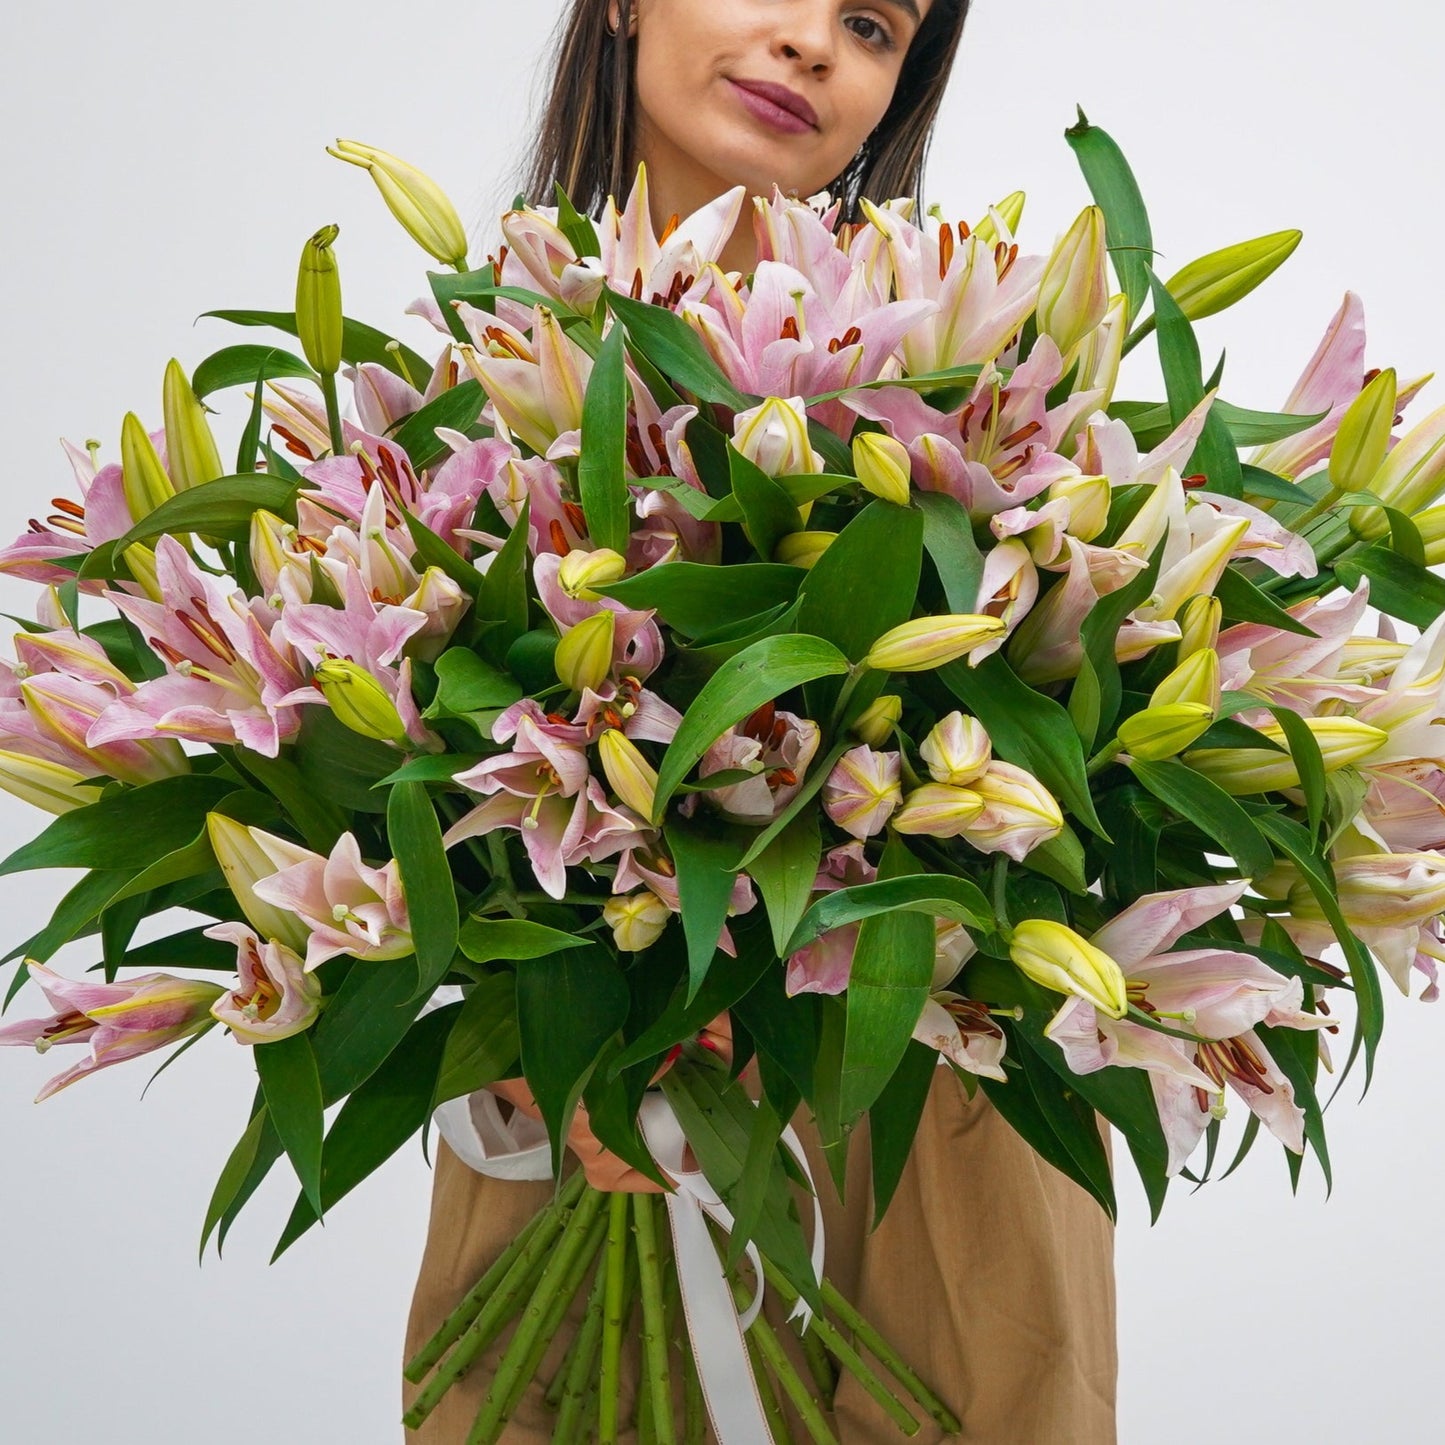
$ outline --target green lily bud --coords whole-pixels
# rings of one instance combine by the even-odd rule
[[[165,602],[158,580],[156,554],[152,548],[142,543],[135,543],[125,548],[122,557],[134,581],[141,586],[147,597],[153,602]]]
[[[1218,706],[1220,695],[1220,671],[1218,653],[1212,648],[1204,648],[1192,654],[1178,665],[1156,688],[1151,697],[1151,706],[1164,706],[1179,703],[1199,704],[1213,710]]]
[[[557,581],[564,593],[574,600],[597,601],[600,595],[593,588],[620,580],[626,572],[626,560],[613,549],[602,548],[589,552],[573,549],[560,563]]]
[[[1260,285],[1291,256],[1300,243],[1303,233],[1298,230],[1287,230],[1232,245],[1206,255],[1188,264],[1166,283],[1166,287],[1188,319],[1197,320],[1217,313],[1237,303]]]
[[[852,454],[856,473],[861,484],[871,494],[897,506],[907,506],[910,498],[911,464],[908,452],[902,443],[885,434],[868,432],[860,435],[853,441]]]
[[[1177,621],[1182,632],[1177,653],[1181,661],[1203,649],[1215,649],[1222,621],[1222,605],[1217,597],[1207,594],[1197,594],[1188,601],[1178,614]]]
[[[338,139],[334,148],[328,147],[328,154],[368,171],[393,215],[421,247],[437,260],[460,271],[467,270],[468,244],[464,228],[453,204],[435,181],[413,166],[382,150],[353,141]]]
[[[1385,460],[1397,410],[1398,380],[1394,368],[1381,371],[1359,394],[1344,413],[1330,456],[1328,477],[1333,485],[1346,493],[1368,489]]]
[[[838,533],[825,531],[801,531],[785,535],[777,541],[774,550],[774,560],[782,564],[809,570],[837,538]]]
[[[1367,488],[1380,500],[1412,517],[1435,502],[1445,490],[1445,407],[1440,407],[1411,429],[1387,455]],[[1363,538],[1374,539],[1384,535],[1388,525],[1383,513],[1374,508],[1356,508],[1350,515],[1351,530]]]
[[[212,851],[231,891],[246,918],[263,940],[275,940],[296,951],[305,953],[310,933],[308,926],[293,912],[262,900],[254,891],[254,885],[279,871],[278,866],[261,846],[248,826],[222,814],[213,812],[207,815],[207,832]]]
[[[880,748],[889,740],[902,715],[902,698],[895,694],[886,694],[876,699],[853,723],[851,731],[862,742],[875,749]]]
[[[1184,762],[1236,797],[1300,787],[1300,775],[1291,754],[1275,748],[1207,748],[1185,754]],[[1363,759],[1378,751],[1390,738],[1386,731],[1349,717],[1320,717],[1304,719],[1320,748],[1326,774]],[[1280,725],[1271,723],[1257,729],[1271,741],[1284,745],[1285,739]]]
[[[1084,542],[1090,542],[1107,527],[1112,491],[1108,476],[1070,475],[1051,484],[1046,493],[1048,500],[1068,499],[1070,506],[1067,534]]]
[[[1172,758],[1191,745],[1212,725],[1215,715],[1213,708],[1199,703],[1182,702],[1149,706],[1119,724],[1117,737],[1124,750],[1135,759],[1148,762]]]
[[[986,643],[1003,637],[1008,627],[1002,620],[985,615],[957,614],[915,619],[890,630],[876,641],[863,661],[863,666],[879,671],[894,672],[920,672],[940,667],[963,656]]]
[[[163,409],[169,473],[177,490],[184,490],[216,479],[226,474],[204,408],[179,362],[173,358],[166,367],[163,390]]]
[[[319,664],[312,679],[325,697],[338,721],[355,733],[381,741],[396,744],[406,742],[406,727],[394,703],[380,683],[367,669],[345,659],[328,659]]]
[[[612,930],[615,944],[621,952],[640,952],[650,947],[661,937],[672,915],[665,902],[649,889],[643,889],[634,894],[610,898],[603,907],[603,919]]]
[[[1433,567],[1445,561],[1445,506],[1435,506],[1419,514],[1413,519],[1424,544],[1426,564]]]
[[[554,665],[559,680],[572,691],[579,694],[600,687],[611,671],[615,637],[615,613],[603,608],[572,627],[562,636],[555,653]]]
[[[1109,308],[1110,294],[1106,264],[1104,212],[1097,206],[1089,206],[1084,210],[1054,249],[1040,284],[1036,320],[1039,334],[1051,337],[1064,357],[1103,320]]]
[[[657,774],[637,747],[619,730],[611,727],[602,733],[598,741],[598,750],[603,770],[614,793],[622,802],[648,821],[652,820],[658,779]]]
[[[1127,984],[1123,973],[1116,961],[1064,924],[1044,919],[1028,919],[1016,926],[1009,947],[1011,960],[1026,976],[1047,989],[1084,998],[1101,1011],[1116,1019],[1128,1013]]]
[[[121,436],[121,456],[123,472],[123,494],[132,521],[139,522],[176,493],[175,489],[143,424],[134,413],[128,413],[123,420]]]
[[[66,766],[8,750],[0,750],[0,789],[51,814],[59,815],[86,806],[100,800],[102,788],[85,782],[86,774]]]
[[[299,270],[296,295],[296,317],[298,334],[308,363],[323,376],[335,375],[343,362],[343,318],[339,268],[332,247],[339,233],[338,226],[328,225],[314,234],[303,249]]]
[[[979,236],[986,245],[995,245],[1002,239],[995,218],[995,214],[1012,236],[1016,234],[1023,215],[1026,201],[1026,193],[1020,190],[1014,192],[990,208],[990,213],[973,228],[973,234]]]

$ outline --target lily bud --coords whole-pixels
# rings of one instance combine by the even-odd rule
[[[1239,796],[1300,787],[1300,776],[1291,754],[1264,748],[1210,748],[1186,754],[1183,761],[1230,793]],[[1330,773],[1372,755],[1388,741],[1389,733],[1347,716],[1304,719],[1321,750],[1325,771]],[[1275,742],[1284,743],[1283,729],[1272,723],[1261,726],[1258,730]]]
[[[204,408],[179,362],[173,359],[166,366],[163,389],[163,410],[169,474],[176,490],[184,490],[214,480],[226,474]]]
[[[1220,668],[1218,654],[1212,647],[1194,653],[1178,665],[1157,687],[1151,697],[1151,706],[1164,706],[1183,703],[1202,705],[1212,712],[1218,707],[1220,699]]]
[[[59,815],[88,805],[99,800],[103,789],[85,783],[86,774],[66,766],[7,750],[0,750],[0,789],[51,814]]]
[[[823,472],[822,459],[813,449],[809,440],[806,415],[801,398],[784,399],[772,397],[766,399],[757,407],[737,413],[734,420],[734,444],[737,451],[770,476],[814,474]]]
[[[596,601],[601,596],[592,588],[606,585],[621,579],[626,571],[626,560],[612,549],[603,548],[588,552],[575,549],[560,561],[557,582],[567,596],[575,600]]]
[[[979,614],[950,614],[911,620],[887,632],[875,642],[863,662],[864,667],[883,672],[921,672],[943,666],[1006,634],[1007,626],[1001,619]]]
[[[613,659],[616,614],[604,607],[572,627],[562,637],[555,652],[554,665],[559,680],[572,691],[580,694],[589,689],[597,690],[610,674]]]
[[[1212,593],[1237,546],[1250,527],[1249,518],[1241,517],[1226,522],[1204,540],[1198,543],[1180,563],[1168,570],[1151,600],[1156,620],[1171,621],[1187,601],[1196,595]]]
[[[1166,288],[1191,322],[1213,315],[1237,303],[1260,285],[1291,256],[1300,243],[1303,233],[1298,230],[1286,230],[1229,246],[1208,254],[1188,264],[1166,283]]]
[[[900,833],[947,837],[959,836],[982,815],[985,805],[982,797],[974,790],[931,782],[914,790],[903,800],[903,805],[892,818],[893,827]]]
[[[207,817],[207,831],[212,851],[231,891],[243,913],[262,938],[278,940],[294,951],[306,950],[310,931],[295,913],[270,904],[256,895],[253,885],[279,872],[278,867],[254,837],[249,827],[219,813],[209,813]]]
[[[1338,902],[1345,919],[1353,927],[1409,928],[1424,925],[1445,909],[1445,859],[1436,853],[1414,853],[1362,855],[1336,862],[1335,869]],[[1318,909],[1305,885],[1296,885],[1289,898],[1292,909],[1297,902],[1307,916],[1317,916]]]
[[[437,260],[460,271],[467,270],[468,244],[464,227],[453,204],[436,182],[419,170],[389,153],[354,141],[338,139],[334,148],[327,147],[329,155],[368,170],[393,215],[423,249]]]
[[[378,680],[365,668],[346,659],[326,659],[317,666],[312,679],[324,696],[338,720],[352,732],[384,742],[400,744],[406,741],[407,731],[396,705]]]
[[[1368,489],[1385,461],[1397,411],[1398,381],[1394,368],[1381,371],[1356,397],[1344,414],[1331,451],[1328,472],[1331,484],[1346,492]]]
[[[985,245],[992,246],[1004,238],[999,231],[999,222],[1005,227],[1010,237],[1016,234],[1024,212],[1026,201],[1026,193],[1020,190],[1012,193],[992,207],[988,215],[973,228],[973,234],[979,237]]]
[[[773,558],[776,562],[809,570],[837,538],[838,533],[826,531],[800,531],[788,534],[779,539],[774,548]]]
[[[1197,594],[1186,603],[1177,616],[1177,621],[1181,631],[1178,654],[1181,661],[1203,649],[1216,649],[1222,620],[1222,603],[1213,595]]]
[[[658,775],[636,745],[619,730],[610,727],[602,733],[598,741],[598,750],[604,773],[615,795],[625,804],[645,820],[651,821],[654,809]]]
[[[845,752],[826,780],[822,792],[823,807],[832,821],[856,840],[864,840],[882,831],[901,801],[901,755],[896,752],[880,752],[863,745]]]
[[[1200,737],[1214,723],[1215,711],[1211,706],[1195,703],[1183,702],[1150,706],[1131,716],[1119,725],[1117,737],[1124,750],[1132,757],[1145,762],[1158,761],[1176,756]]]
[[[1022,861],[1036,848],[1060,835],[1064,827],[1064,818],[1057,800],[1032,773],[1013,764],[995,760],[971,786],[985,804],[981,815],[963,829],[963,836],[972,846],[985,853],[1001,852],[1017,861]]]
[[[640,952],[652,946],[665,930],[671,913],[665,902],[648,888],[633,894],[610,898],[603,907],[603,919],[612,928],[615,946],[622,952]]]
[[[159,583],[155,550],[144,543],[134,543],[122,550],[122,558],[133,579],[142,589],[151,601],[160,603],[165,601]]]
[[[1111,497],[1111,485],[1108,476],[1070,475],[1050,485],[1046,495],[1048,500],[1066,499],[1070,505],[1066,533],[1084,542],[1091,541],[1103,531],[1108,522]]]
[[[1120,371],[1129,327],[1128,297],[1121,292],[1112,297],[1102,322],[1080,342],[1076,356],[1078,375],[1075,384],[1076,393],[1086,391],[1100,391],[1097,407],[1106,408],[1112,402]]]
[[[865,432],[855,438],[852,448],[854,467],[860,483],[872,495],[897,506],[907,506],[910,498],[911,462],[906,448],[895,439],[883,433]]]
[[[343,318],[339,268],[332,246],[340,232],[337,226],[329,225],[316,232],[304,247],[299,268],[296,295],[296,315],[297,331],[306,359],[316,372],[324,376],[335,375],[343,362]]]
[[[1105,223],[1101,208],[1089,205],[1054,249],[1040,284],[1036,321],[1039,334],[1051,337],[1065,356],[1089,333],[1103,321],[1109,307],[1110,296],[1106,264]]]
[[[307,972],[301,956],[276,940],[263,941],[246,925],[230,921],[205,930],[206,936],[237,945],[238,986],[213,1003],[210,1015],[228,1027],[239,1044],[256,1045],[279,1041],[306,1030],[320,1016],[323,991],[320,976]]]
[[[1389,453],[1367,489],[1385,503],[1411,516],[1437,500],[1445,486],[1445,407],[1441,407],[1422,420]],[[1387,520],[1377,508],[1357,508],[1350,514],[1351,528],[1362,538],[1373,539],[1383,535],[1388,527]]]
[[[128,413],[123,420],[120,445],[123,473],[122,488],[127,509],[133,522],[139,522],[176,493],[175,489],[144,426],[134,413]]]
[[[936,782],[965,787],[974,782],[987,768],[992,758],[991,741],[982,724],[975,717],[966,717],[958,710],[942,718],[920,744],[920,753],[931,775]]]
[[[902,715],[902,698],[895,694],[885,694],[874,701],[852,724],[851,731],[859,740],[871,747],[878,748],[890,739]]]
[[[1445,561],[1445,506],[1436,506],[1416,515],[1414,521],[1423,542],[1427,566],[1435,566]]]
[[[1017,925],[1009,945],[1011,961],[1029,978],[1047,989],[1084,999],[1112,1018],[1123,1018],[1128,1012],[1127,981],[1117,962],[1066,925],[1047,919],[1028,919]]]

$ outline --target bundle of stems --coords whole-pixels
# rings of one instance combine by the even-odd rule
[[[407,1379],[422,1387],[403,1419],[409,1430],[420,1427],[452,1386],[472,1370],[495,1342],[508,1337],[465,1445],[495,1445],[529,1389],[536,1386],[554,1416],[553,1445],[615,1445],[623,1429],[635,1426],[638,1445],[703,1445],[709,1433],[702,1388],[688,1333],[663,1200],[647,1194],[603,1194],[589,1187],[577,1171],[508,1246],[405,1369]],[[918,1433],[918,1408],[949,1434],[961,1429],[956,1416],[826,1279],[821,1290],[824,1307],[798,1341],[799,1368],[776,1328],[761,1313],[745,1336],[760,1396],[775,1445],[838,1445],[830,1417],[839,1370],[848,1371],[906,1436]],[[557,1366],[546,1380],[540,1378],[545,1359],[579,1297],[583,1302],[581,1317]],[[800,1292],[765,1259],[764,1278],[788,1307],[797,1302]],[[741,1306],[755,1284],[736,1272],[730,1281]],[[623,1415],[624,1379],[635,1380],[628,1418]]]

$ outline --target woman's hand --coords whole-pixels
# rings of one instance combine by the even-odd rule
[[[602,1192],[661,1193],[662,1189],[652,1180],[605,1147],[593,1132],[585,1105],[579,1102],[568,1131],[567,1146],[577,1157],[589,1185]],[[489,1086],[491,1092],[534,1119],[542,1119],[534,1097],[523,1079],[497,1081]],[[724,1012],[702,1030],[698,1039],[730,1065],[734,1054],[730,1016]],[[659,1071],[653,1082],[667,1071],[675,1060],[675,1054]]]

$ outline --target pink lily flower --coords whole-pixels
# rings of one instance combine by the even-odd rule
[[[235,944],[238,954],[239,984],[213,1003],[210,1015],[227,1026],[239,1044],[256,1045],[280,1040],[306,1030],[319,1017],[322,995],[321,980],[306,971],[301,959],[285,945],[273,940],[263,944],[252,929],[243,923],[229,921],[205,930],[206,936]]]
[[[614,897],[627,894],[641,885],[645,887],[674,914],[681,915],[682,908],[674,863],[666,854],[654,848],[650,839],[628,848],[621,857],[613,884]],[[732,888],[727,909],[727,918],[749,913],[756,905],[756,897],[751,879],[745,874],[737,874]],[[736,956],[736,947],[729,928],[724,923],[715,946],[730,957]]]
[[[866,297],[877,305],[887,300],[890,292],[877,266],[869,266],[861,252],[852,255],[842,248],[836,229],[842,208],[823,193],[807,201],[788,197],[775,185],[771,198],[753,197],[752,227],[758,250],[758,260],[783,264],[801,273],[816,292],[834,304],[848,289],[867,286]]]
[[[1089,940],[1116,961],[1126,976],[1131,1004],[1199,1036],[1196,1043],[1152,1030],[1127,1018],[1112,1020],[1083,998],[1069,998],[1045,1030],[1076,1073],[1087,1074],[1110,1065],[1148,1070],[1169,1146],[1169,1173],[1180,1170],[1201,1138],[1227,1083],[1286,1147],[1302,1153],[1304,1119],[1291,1088],[1254,1030],[1256,1025],[1324,1030],[1335,1026],[1331,1017],[1303,1010],[1303,982],[1280,974],[1250,955],[1219,947],[1170,952],[1179,938],[1239,901],[1249,884],[1242,882],[1146,895],[1119,913]]]
[[[702,494],[706,493],[686,438],[687,427],[698,414],[695,407],[681,406],[662,413],[645,387],[634,385],[635,433],[629,435],[629,467],[638,485],[634,490],[635,510],[644,525],[632,531],[627,554],[630,572],[676,559],[715,564],[719,561],[722,537],[720,525],[696,519],[669,490],[649,489],[650,480],[667,476]]]
[[[87,747],[133,739],[176,738],[223,744],[240,743],[268,757],[276,757],[282,741],[294,735],[301,721],[293,697],[303,678],[289,644],[275,633],[277,619],[264,602],[224,590],[220,580],[200,571],[176,539],[162,536],[156,547],[157,575],[164,604],[109,591],[104,595],[139,629],[149,645],[168,665],[166,676],[142,683],[132,694],[115,698],[89,730]]]
[[[759,827],[773,821],[796,797],[820,743],[821,731],[815,722],[767,705],[742,723],[722,735],[705,753],[699,765],[699,779],[704,781],[713,774],[741,770],[755,774],[746,781],[725,785],[701,795],[727,819]]]
[[[209,1008],[226,990],[215,984],[155,972],[112,984],[71,981],[32,960],[27,967],[55,1010],[48,1018],[21,1020],[0,1028],[0,1046],[25,1046],[42,1053],[59,1044],[90,1044],[90,1056],[48,1081],[34,1100],[40,1103],[82,1077],[177,1042],[212,1026]]]
[[[375,961],[405,957],[414,950],[407,905],[395,860],[375,869],[364,862],[355,836],[344,832],[327,858],[254,827],[249,833],[279,871],[254,882],[253,891],[260,900],[295,914],[310,930],[305,967],[308,972],[333,957],[344,954]]]
[[[788,959],[785,988],[790,997],[801,993],[840,994],[847,986],[860,925],[855,923],[827,931]],[[813,885],[813,896],[876,881],[877,869],[866,858],[862,841],[857,841],[830,849],[823,857]]]
[[[493,739],[498,742],[513,742],[512,751],[490,757],[456,776],[455,781],[484,797],[503,791],[517,798],[532,800],[554,795],[568,799],[582,792],[592,772],[586,750],[589,736],[586,728],[543,713],[539,704],[527,697],[504,711],[493,726]]]

